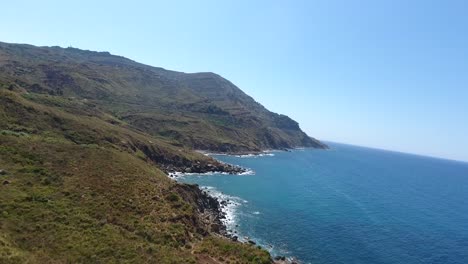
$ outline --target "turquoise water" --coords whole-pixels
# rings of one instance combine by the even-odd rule
[[[331,150],[298,150],[291,152],[274,152],[273,156],[251,157],[215,156],[220,160],[250,168],[254,171],[254,175],[234,176],[230,175],[184,176],[181,181],[195,183],[208,187],[210,193],[230,199],[233,204],[228,208],[233,218],[228,224],[229,228],[234,229],[243,237],[247,236],[271,250],[272,254],[295,256],[306,263],[400,263],[404,264],[423,263],[468,264],[468,164],[464,163],[331,143]]]

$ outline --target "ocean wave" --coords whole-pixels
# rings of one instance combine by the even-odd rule
[[[200,186],[200,189],[206,192],[210,196],[218,200],[220,207],[226,218],[220,220],[226,227],[228,234],[235,236],[237,236],[240,242],[246,243],[250,240],[255,241],[257,245],[261,246],[269,252],[274,255],[286,255],[289,253],[284,245],[275,245],[253,234],[253,236],[249,236],[245,233],[239,230],[239,217],[245,217],[247,213],[243,207],[248,206],[248,201],[239,197],[231,195],[226,194],[220,191],[216,188],[212,186]],[[254,211],[250,213],[253,215],[259,215],[262,213],[258,211]]]
[[[273,153],[268,152],[266,153],[262,153],[256,154],[258,153],[252,154],[235,155],[233,155],[234,157],[243,158],[254,158],[270,156],[275,156],[275,154]]]
[[[197,151],[197,152],[206,156],[211,156],[209,157],[216,156],[229,156],[241,158],[253,158],[269,156],[275,156],[274,152],[281,152],[285,150],[276,150],[272,149],[270,150],[265,150],[259,153],[240,154],[226,153],[209,152],[205,151]]]
[[[220,221],[225,225],[228,232],[233,235],[237,233],[236,226],[237,228],[237,220],[238,214],[237,216],[238,207],[242,205],[242,203],[246,203],[247,201],[239,197],[225,194],[223,192],[219,191],[214,187],[210,186],[201,186],[200,188],[206,192],[210,196],[217,199],[219,201],[221,210],[225,215],[225,218]]]
[[[249,169],[245,170],[247,171],[237,174],[234,175],[241,175],[239,176],[248,175],[255,175],[255,172],[253,170]]]
[[[255,173],[254,171],[250,169],[246,169],[246,171],[239,173],[232,174],[227,172],[216,172],[196,173],[176,172],[172,172],[168,173],[168,176],[172,178],[180,178],[186,176],[202,176],[221,175],[241,176],[251,175],[255,175]]]

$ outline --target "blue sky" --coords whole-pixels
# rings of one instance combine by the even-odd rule
[[[212,71],[224,76],[271,110],[286,114],[297,120],[308,134],[320,139],[468,161],[468,1],[371,0],[353,1],[326,0],[322,1],[115,1],[28,1],[16,0],[2,3],[0,22],[0,41],[41,45],[71,46],[85,49],[107,51],[151,65],[187,72]]]

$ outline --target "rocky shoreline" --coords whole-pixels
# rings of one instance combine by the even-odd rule
[[[178,193],[187,201],[193,204],[196,204],[200,222],[205,228],[207,232],[216,234],[238,243],[244,243],[256,246],[256,242],[245,238],[239,238],[236,230],[229,230],[225,223],[227,216],[226,207],[234,202],[227,199],[220,199],[209,193],[209,191],[203,189],[197,184],[187,184],[178,182],[176,186]],[[181,176],[189,174],[197,174],[220,173],[235,175],[249,173],[248,169],[238,166],[221,162],[216,160],[215,164],[210,164],[203,165],[198,163],[186,168],[181,168],[169,167],[164,170],[169,177],[175,180]],[[271,261],[272,264],[299,264],[300,262],[294,258],[288,258],[284,256],[272,256]],[[265,152],[243,154],[241,155],[258,155],[265,154]]]
[[[197,152],[208,156],[215,155],[220,155],[241,156],[260,156],[268,153],[279,152],[290,152],[295,150],[310,149],[317,149],[313,147],[293,147],[291,148],[286,148],[268,149],[252,151],[236,151],[220,152],[204,150],[194,150]],[[323,143],[321,149],[329,149],[329,146]]]
[[[231,201],[222,200],[212,196],[207,192],[203,190],[196,184],[190,184],[178,183],[176,186],[178,193],[182,196],[184,200],[196,205],[199,217],[200,224],[204,226],[207,234],[212,233],[216,234],[238,243],[245,243],[256,247],[256,242],[251,240],[241,241],[233,230],[228,230],[223,221],[226,217],[226,213],[223,209]],[[271,264],[299,264],[300,262],[294,258],[288,258],[284,256],[276,256],[271,258]]]
[[[225,213],[221,210],[221,204],[216,198],[209,196],[206,192],[199,188],[198,184],[191,184],[177,183],[175,189],[180,196],[186,201],[192,204],[196,205],[196,209],[198,213],[198,217],[199,225],[203,226],[206,231],[206,234],[210,233],[214,233],[230,238],[226,227],[221,220],[225,217]]]
[[[162,166],[162,170],[172,178],[172,176],[180,174],[194,174],[215,173],[238,174],[247,172],[247,169],[237,166],[220,162],[216,160],[210,163],[202,163],[198,161],[193,163],[186,166],[178,166],[168,165]]]

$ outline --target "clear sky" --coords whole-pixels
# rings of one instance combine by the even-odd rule
[[[0,41],[41,45],[71,46],[84,49],[107,51],[155,66],[187,72],[212,71],[224,76],[271,110],[286,114],[297,120],[308,134],[320,139],[468,161],[468,1],[395,0],[381,1],[377,0],[269,1],[238,0],[232,1],[213,0],[171,1],[30,1],[17,0],[1,2]]]

